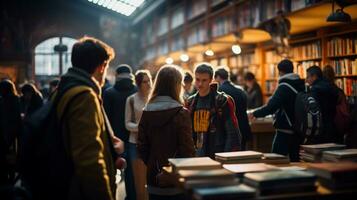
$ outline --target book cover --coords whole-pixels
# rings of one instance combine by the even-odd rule
[[[174,170],[187,169],[218,169],[222,167],[220,163],[208,157],[195,157],[193,158],[172,158],[168,159],[169,163],[173,166]]]
[[[329,156],[331,157],[342,158],[346,158],[357,157],[357,149],[345,149],[341,150],[325,151],[323,153],[323,157]]]
[[[246,173],[244,176],[244,183],[245,183],[254,187],[258,188],[271,189],[279,187],[283,188],[286,187],[307,186],[312,185],[310,186],[314,186],[317,178],[316,175],[310,172],[299,170],[280,170],[278,171],[274,171],[255,173]]]
[[[236,174],[242,174],[250,172],[261,172],[268,171],[279,170],[279,168],[275,166],[266,164],[264,163],[254,163],[250,164],[224,164],[223,167],[228,170]]]
[[[255,189],[244,184],[240,184],[238,185],[234,185],[221,187],[209,188],[203,188],[195,189],[193,193],[194,193],[194,198],[200,200],[209,200],[226,199],[224,200],[242,198],[254,197],[256,193]]]
[[[263,154],[259,152],[253,151],[237,151],[235,152],[229,152],[219,153],[215,153],[215,157],[220,159],[223,160],[233,160],[244,159],[261,158]]]
[[[343,149],[347,146],[346,145],[333,143],[323,143],[323,144],[305,145],[301,145],[305,152],[315,154],[321,154],[323,150],[324,151],[331,150],[336,150]]]

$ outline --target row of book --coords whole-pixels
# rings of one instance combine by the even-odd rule
[[[191,19],[199,15],[204,13],[205,12],[207,7],[206,5],[207,1],[205,0],[195,0],[197,1],[192,1],[192,3],[188,8],[187,13],[188,19]]]
[[[228,17],[220,17],[216,19],[215,20],[212,25],[212,36],[215,37],[216,37],[227,34],[230,32],[234,30],[234,28],[235,28],[233,23],[232,18]]]
[[[168,32],[168,17],[164,16],[161,16],[159,19],[158,27],[157,32],[157,36],[160,36]]]
[[[357,79],[355,78],[339,78],[338,80],[337,78],[335,82],[337,86],[343,90],[346,96],[357,96]]]
[[[184,43],[183,36],[182,38],[179,34],[178,36],[174,37],[172,42],[171,45],[171,51],[175,51],[182,50],[184,47]]]
[[[349,59],[345,58],[345,59],[334,60],[332,63],[332,65],[334,68],[336,75],[357,75],[357,58],[353,59]]]
[[[337,56],[350,55],[357,54],[357,38],[345,38],[335,37],[337,38],[333,38],[329,41],[327,43],[328,56]]]
[[[185,19],[184,20],[185,15],[184,17],[184,11],[183,7],[178,7],[180,8],[175,9],[173,12],[171,19],[171,27],[169,28],[173,29],[183,24]]]
[[[200,43],[204,42],[207,38],[207,32],[204,25],[202,24],[198,26],[197,26],[190,30],[187,42],[189,46],[199,43]]]
[[[294,47],[293,46],[291,50],[292,54],[292,57],[296,59],[294,60],[304,60],[313,59],[317,59],[321,58],[322,53],[321,52],[321,44],[320,40],[311,43],[303,45],[299,45]]]
[[[303,62],[299,62],[295,65],[298,67],[294,68],[295,72],[295,73],[299,74],[300,78],[306,78],[306,72],[307,74],[306,70],[310,67],[314,65],[318,66],[322,65],[320,64],[321,62],[319,61],[301,61]]]
[[[341,144],[329,143],[323,143],[325,144],[305,145],[301,145],[301,147],[300,156],[301,160],[308,162],[341,162],[348,161],[357,162],[357,149],[345,149],[346,145]]]
[[[168,53],[169,51],[168,47],[168,43],[166,40],[162,42],[158,45],[157,51],[158,55],[163,55]]]

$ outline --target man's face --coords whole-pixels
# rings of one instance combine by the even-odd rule
[[[106,62],[104,63],[98,67],[94,75],[93,75],[98,82],[101,88],[102,87],[103,87],[105,83],[105,78],[107,73],[108,65],[109,67],[109,62]]]
[[[206,92],[207,91],[210,89],[210,84],[212,81],[212,79],[208,73],[195,73],[195,85],[198,91]]]
[[[189,81],[185,82],[184,83],[184,88],[186,92],[190,92],[192,87],[192,82],[187,82]]]
[[[311,86],[314,82],[316,80],[316,76],[312,75],[309,73],[307,73],[306,80],[307,83]]]

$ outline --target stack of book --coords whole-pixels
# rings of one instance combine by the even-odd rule
[[[322,161],[327,162],[335,162],[348,161],[357,162],[357,149],[345,149],[341,150],[327,151],[323,152]]]
[[[252,163],[248,164],[224,164],[223,167],[224,168],[234,173],[239,177],[244,177],[242,176],[246,173],[255,172],[262,172],[279,170],[279,168],[275,166],[266,164],[264,163]]]
[[[264,153],[262,158],[262,162],[263,162],[267,164],[289,164],[290,162],[289,158],[286,156],[274,153]]]
[[[238,185],[226,186],[211,188],[199,188],[194,190],[193,194],[193,198],[197,200],[217,200],[221,199],[228,200],[243,199],[247,199],[255,197],[257,191],[253,188],[244,184],[236,184]]]
[[[183,183],[183,185],[186,189],[201,188],[224,186],[234,185],[238,184],[239,180],[235,177],[235,174],[227,170],[222,168],[223,169],[201,170],[179,170],[178,172],[179,178],[179,182]]]
[[[169,162],[173,169],[173,171],[177,173],[180,170],[197,170],[195,169],[204,170],[217,169],[221,169],[222,167],[221,163],[214,160],[208,157],[195,157],[193,158],[172,158],[168,159]]]
[[[294,170],[285,170],[283,171],[275,171],[256,173],[248,173],[244,175],[244,183],[257,189],[258,194],[263,196],[266,195],[276,195],[288,193],[307,192],[312,192],[316,191],[316,187],[315,183],[317,178],[316,175],[310,172]]]
[[[306,145],[301,145],[302,150],[300,152],[300,159],[307,162],[320,162],[322,157],[322,152],[326,151],[335,150],[345,149],[346,145],[331,143],[323,143],[325,144]]]
[[[348,163],[322,163],[310,164],[308,168],[309,171],[311,171],[317,175],[319,179],[318,180],[321,185],[330,189],[343,189],[352,188],[356,189],[357,187],[357,163],[350,162]]]
[[[237,151],[235,152],[216,153],[215,154],[215,159],[220,162],[224,164],[233,163],[254,163],[261,162],[263,154],[259,152],[251,151]]]

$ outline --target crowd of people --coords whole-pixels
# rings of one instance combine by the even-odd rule
[[[301,135],[295,133],[294,121],[296,116],[295,99],[300,92],[308,92],[317,102],[321,110],[322,122],[319,135],[315,138],[314,143],[336,142],[356,146],[356,135],[347,133],[356,133],[356,109],[351,113],[342,90],[334,84],[334,73],[332,67],[326,66],[323,71],[317,66],[308,67],[306,82],[294,73],[293,63],[285,58],[277,66],[280,75],[277,88],[265,106],[261,89],[252,73],[246,73],[244,77],[246,84],[243,88],[230,81],[230,69],[225,66],[214,68],[208,63],[201,63],[194,67],[193,74],[175,65],[163,65],[154,78],[148,70],[139,70],[134,74],[130,66],[125,64],[119,65],[116,69],[116,80],[113,86],[105,85],[106,73],[110,62],[115,56],[114,50],[107,44],[94,38],[83,37],[73,46],[71,59],[72,67],[60,79],[53,82],[48,100],[44,103],[42,95],[33,84],[26,84],[21,87],[20,97],[12,80],[1,80],[0,85],[0,126],[1,130],[0,145],[0,184],[12,185],[18,173],[24,187],[29,191],[34,199],[91,199],[114,200],[116,191],[115,176],[118,168],[123,171],[127,200],[135,200],[186,199],[183,191],[165,179],[162,173],[162,167],[168,165],[168,158],[176,158],[200,156],[214,157],[214,153],[246,150],[248,141],[252,138],[249,121],[272,114],[275,116],[274,125],[276,132],[272,146],[272,152],[289,156],[292,161],[298,161],[299,146],[303,143]],[[31,159],[31,153],[23,151],[21,145],[26,145],[28,137],[21,137],[24,132],[36,113],[43,113],[47,104],[52,108],[48,115],[54,114],[53,134],[47,134],[46,138],[58,134],[63,141],[59,143],[67,157],[66,163],[59,163],[69,169],[64,173],[49,174],[52,178],[43,183],[37,173],[22,173],[22,157],[26,156]],[[56,177],[66,176],[67,183],[55,188]],[[37,145],[43,144],[43,138],[37,138]],[[253,108],[254,112],[247,114],[247,109]],[[52,151],[51,144],[47,144],[48,151]]]

